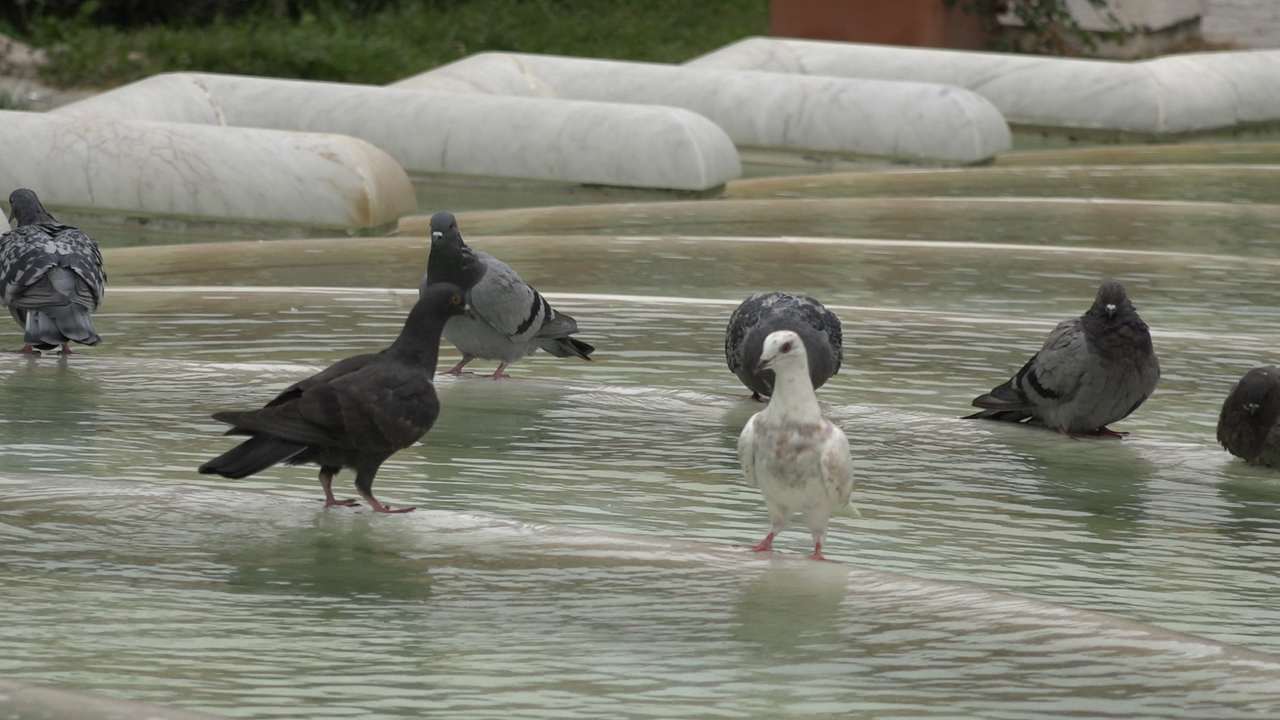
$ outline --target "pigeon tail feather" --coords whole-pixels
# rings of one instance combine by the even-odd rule
[[[41,349],[50,349],[69,341],[91,346],[99,343],[102,339],[94,330],[89,310],[79,305],[73,304],[65,306],[45,308],[41,310],[28,311],[28,318],[23,341]]]
[[[305,445],[291,442],[268,436],[254,436],[223,454],[201,465],[197,471],[203,474],[215,474],[234,479],[239,479],[252,475],[276,464],[285,461],[306,449]]]
[[[1023,410],[1013,410],[987,409],[976,413],[964,416],[960,419],[980,419],[1020,423],[1034,417],[1030,412]]]
[[[543,339],[539,341],[539,347],[555,357],[578,357],[584,360],[591,360],[590,356],[595,350],[594,346],[571,337]]]

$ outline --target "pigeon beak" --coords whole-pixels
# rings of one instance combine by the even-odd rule
[[[756,368],[756,372],[760,372],[771,369],[772,365],[773,358],[762,358],[757,362]]]
[[[1109,303],[1105,305],[1105,309],[1108,315],[1114,315],[1117,308],[1117,304]]]
[[[1260,407],[1259,403],[1252,402],[1248,403],[1245,403],[1243,407],[1247,413],[1251,415],[1255,413]]]
[[[438,239],[443,239],[443,231],[432,231],[431,236],[432,240],[434,241]]]

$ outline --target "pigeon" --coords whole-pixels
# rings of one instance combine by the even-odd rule
[[[782,292],[755,293],[741,303],[730,317],[725,336],[725,357],[729,368],[752,393],[752,399],[759,401],[772,394],[774,375],[772,371],[757,368],[765,337],[776,330],[787,329],[796,332],[802,338],[809,360],[809,374],[814,389],[818,388],[839,371],[842,361],[842,328],[839,319],[816,299],[802,295],[793,295]]]
[[[1232,389],[1222,407],[1217,428],[1217,439],[1227,451],[1251,463],[1280,469],[1280,433],[1277,429],[1277,421],[1280,417],[1280,370],[1272,365],[1250,369]]]
[[[465,310],[464,292],[450,283],[438,283],[422,292],[396,340],[381,352],[345,358],[319,373],[290,386],[260,410],[217,412],[212,418],[232,426],[229,435],[249,435],[249,439],[229,451],[201,465],[198,472],[239,479],[281,462],[292,465],[315,463],[320,466],[319,479],[325,495],[325,507],[359,505],[355,499],[336,500],[331,489],[333,479],[343,466],[354,470],[356,490],[376,513],[411,512],[413,507],[392,508],[373,497],[372,484],[380,465],[396,452],[417,442],[432,426],[441,410],[433,384],[442,329],[450,318],[460,316]]]
[[[465,244],[453,215],[448,212],[439,212],[431,217],[431,249],[421,291],[438,282],[454,283],[466,291],[469,311],[463,316],[450,319],[443,335],[463,353],[462,361],[445,372],[460,376],[465,365],[477,358],[496,360],[500,363],[491,377],[497,381],[510,376],[504,372],[511,363],[542,349],[557,357],[575,356],[589,361],[594,346],[569,336],[578,332],[577,322],[570,316],[556,311],[537,290],[525,283],[511,267],[489,254],[472,249]]]
[[[1141,320],[1120,283],[1110,279],[1100,286],[1093,304],[1082,316],[1062,322],[1052,331],[1042,347],[1011,379],[973,400],[973,405],[984,409],[964,419],[987,419],[1014,422],[1032,421],[1073,436],[1089,434],[1110,437],[1126,436],[1105,427],[1130,415],[1152,394],[1161,375],[1147,325]]]
[[[18,325],[24,329],[24,345],[19,352],[31,354],[61,346],[63,355],[71,354],[69,342],[93,346],[102,340],[94,329],[91,315],[99,306],[105,293],[107,279],[100,250],[96,242],[76,227],[59,223],[42,205],[35,192],[22,187],[8,197],[17,227],[0,237],[0,304],[4,304]]]
[[[784,529],[790,515],[795,512],[803,513],[814,541],[813,559],[823,560],[822,548],[829,519],[834,514],[857,514],[850,504],[854,482],[849,444],[845,433],[822,416],[810,378],[805,346],[798,333],[781,329],[765,337],[759,361],[759,369],[772,369],[776,379],[770,404],[747,422],[738,439],[738,456],[748,485],[759,488],[766,500],[771,524],[769,534],[752,549],[758,552],[771,551],[774,538]]]

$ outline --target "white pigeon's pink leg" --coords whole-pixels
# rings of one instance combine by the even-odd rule
[[[813,560],[822,561],[826,560],[822,552],[822,547],[825,537],[825,531],[821,530],[812,530],[811,532],[814,542],[814,549],[809,558]]]
[[[764,539],[751,548],[755,552],[766,552],[771,551],[774,538],[785,528],[788,513],[770,506],[769,511],[771,523],[771,529]]]

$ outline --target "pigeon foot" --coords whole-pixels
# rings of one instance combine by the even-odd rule
[[[815,545],[813,552],[809,555],[809,559],[819,561],[830,562],[823,554],[821,548],[821,543]]]
[[[65,356],[74,354],[70,347],[68,343],[63,343],[60,353]]]
[[[773,540],[777,533],[771,532],[762,540],[750,549],[754,552],[767,552],[772,551],[772,546]]]
[[[1128,436],[1130,433],[1126,431],[1114,431],[1104,426],[1098,429],[1095,434],[1099,437],[1112,438],[1120,439]]]
[[[364,498],[374,512],[390,514],[398,514],[411,512],[417,509],[413,506],[394,508],[379,501],[371,495],[365,495]]]
[[[357,507],[360,505],[359,501],[353,498],[348,498],[340,500],[331,497],[324,500],[324,506],[326,509],[332,507]]]
[[[463,374],[463,367],[475,358],[464,354],[463,358],[459,362],[444,373],[449,375],[460,376]]]
[[[493,380],[500,380],[509,379],[512,377],[504,371],[507,366],[507,363],[501,363],[490,377]]]
[[[20,349],[13,352],[34,357],[38,357],[41,356],[41,352],[37,350],[30,344],[26,344]]]

